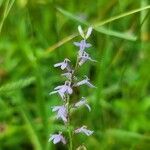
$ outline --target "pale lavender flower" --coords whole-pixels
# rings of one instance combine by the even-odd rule
[[[63,100],[65,98],[65,94],[72,94],[73,92],[72,88],[71,87],[71,82],[69,81],[65,81],[65,84],[64,85],[56,86],[58,87],[54,88],[54,91],[50,92],[50,96],[52,94],[58,93],[61,97]]]
[[[54,67],[59,67],[63,70],[68,67],[69,67],[69,63],[67,63],[71,61],[70,60],[66,58],[66,59],[63,60],[65,61],[58,63],[54,64]]]
[[[70,80],[72,79],[73,74],[74,70],[70,70],[72,71],[61,74],[63,76]]]
[[[59,119],[59,118],[63,120],[65,122],[67,122],[67,108],[63,105],[61,106],[54,106],[52,107],[52,111],[55,112],[56,110],[57,114],[56,118]]]
[[[74,131],[76,133],[83,133],[87,135],[87,136],[91,136],[89,135],[93,134],[94,131],[88,130],[86,126],[83,126],[79,128]]]
[[[52,141],[53,141],[54,144],[56,144],[60,142],[63,142],[61,143],[66,144],[66,141],[61,132],[58,134],[54,134],[50,135],[49,142]]]
[[[85,75],[85,79],[76,83],[75,85],[74,83],[74,86],[78,86],[86,84],[88,86],[92,88],[96,88],[94,85],[89,82],[91,80],[86,76]]]
[[[91,35],[92,31],[92,27],[89,27],[86,34],[84,34],[84,32],[81,26],[78,26],[78,30],[80,35],[81,35],[83,39],[89,39],[87,38]]]
[[[91,108],[88,104],[86,99],[84,98],[86,97],[82,97],[82,98],[79,102],[75,103],[74,107],[75,106],[77,108],[82,106],[86,106],[90,112],[91,110]]]
[[[79,47],[80,52],[81,51],[84,51],[85,48],[87,48],[91,47],[91,44],[86,42],[86,40],[82,40],[79,42],[74,42],[74,45],[78,47]]]
[[[80,66],[86,62],[88,60],[95,62],[98,62],[96,60],[92,59],[89,55],[89,54],[84,51],[83,51],[81,54],[79,50],[79,64]]]

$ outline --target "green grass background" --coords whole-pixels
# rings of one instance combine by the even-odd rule
[[[58,96],[49,96],[48,93],[57,85],[65,81],[60,76],[61,71],[57,69],[53,68],[53,64],[62,60],[67,57],[74,63],[76,58],[77,49],[72,43],[81,39],[78,35],[77,28],[79,24],[86,28],[91,24],[94,28],[92,35],[88,40],[94,46],[88,51],[94,59],[98,60],[98,63],[88,63],[83,65],[79,72],[80,77],[86,74],[97,87],[97,89],[89,89],[85,87],[80,88],[76,97],[86,96],[92,108],[90,114],[84,107],[73,114],[71,119],[74,126],[77,127],[83,124],[94,130],[94,134],[89,137],[81,135],[76,135],[73,141],[74,149],[83,144],[90,150],[150,150],[150,0],[0,0],[0,150],[53,150],[68,149],[61,144],[55,145],[48,143],[48,138],[50,133],[54,133],[60,130],[64,130],[63,124],[55,119],[50,107],[54,105],[62,104]]]

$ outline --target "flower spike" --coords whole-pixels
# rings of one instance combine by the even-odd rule
[[[90,79],[86,76],[83,80],[79,81],[78,82],[77,74],[78,68],[82,66],[86,61],[89,61],[96,62],[96,60],[92,59],[88,53],[87,54],[86,49],[91,47],[92,46],[91,44],[87,42],[87,40],[90,36],[92,32],[92,27],[89,27],[85,33],[84,31],[80,25],[79,24],[78,29],[80,36],[81,34],[82,40],[78,42],[74,42],[74,45],[80,50],[78,50],[76,62],[74,67],[73,68],[71,64],[70,66],[71,61],[70,60],[66,58],[61,62],[55,64],[54,67],[58,67],[65,72],[62,73],[61,76],[67,78],[67,79],[64,84],[55,87],[53,91],[49,93],[50,95],[54,94],[58,94],[61,98],[63,100],[61,105],[51,107],[53,112],[57,113],[56,114],[56,119],[59,119],[63,121],[67,134],[65,135],[69,135],[69,149],[75,149],[72,145],[72,137],[73,133],[82,133],[88,136],[92,135],[94,131],[88,130],[86,126],[82,126],[74,131],[71,127],[72,125],[70,121],[73,120],[69,117],[71,117],[71,109],[75,109],[79,108],[83,106],[87,108],[89,112],[91,111],[91,107],[89,106],[88,102],[85,97],[82,97],[79,101],[75,102],[75,103],[71,100],[74,88],[85,84],[86,85],[91,88],[95,88],[95,86],[94,85],[90,83]],[[59,134],[54,134],[50,135],[49,142],[51,141],[55,144],[59,143],[60,142],[64,144],[66,144],[67,143],[65,138],[62,134],[62,132],[57,133]]]

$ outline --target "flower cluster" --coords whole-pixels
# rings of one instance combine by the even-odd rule
[[[85,62],[89,61],[96,62],[96,60],[92,59],[89,54],[85,51],[87,47],[88,48],[91,47],[91,44],[87,42],[87,40],[91,34],[92,32],[92,27],[89,27],[87,32],[85,34],[84,32],[81,27],[82,26],[78,26],[78,29],[79,33],[83,39],[79,42],[74,42],[74,45],[78,47],[79,48],[77,58],[76,64],[74,68],[71,65],[71,61],[67,58],[66,58],[61,62],[55,64],[54,67],[58,67],[62,70],[66,70],[64,71],[66,72],[60,75],[64,76],[66,79],[65,83],[54,88],[54,91],[50,92],[50,96],[52,94],[58,94],[60,97],[63,103],[61,106],[53,106],[52,109],[53,112],[56,112],[56,118],[62,120],[67,128],[69,135],[70,149],[72,149],[72,135],[75,134],[82,133],[88,136],[89,136],[94,133],[93,132],[93,131],[86,129],[88,128],[84,125],[74,130],[69,128],[70,124],[70,110],[73,109],[77,109],[83,106],[87,107],[88,111],[91,111],[91,107],[89,106],[88,102],[85,97],[82,97],[80,100],[73,104],[70,99],[70,95],[74,94],[73,93],[73,89],[80,86],[85,85],[91,88],[95,88],[95,87],[91,82],[90,84],[90,79],[86,76],[80,81],[77,80],[76,74],[78,67],[82,66]],[[50,135],[49,141],[53,141],[54,144],[61,142],[66,145],[67,141],[61,131],[57,134],[54,134]]]

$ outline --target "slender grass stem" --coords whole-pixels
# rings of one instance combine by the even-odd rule
[[[5,5],[4,14],[3,12],[2,20],[0,22],[0,35],[3,27],[3,23],[4,25],[5,20],[7,17],[10,11],[10,10],[12,7],[15,1],[16,0],[9,1],[11,0],[7,0]]]

